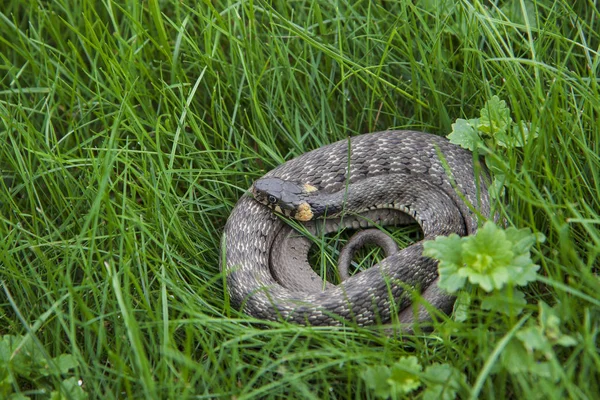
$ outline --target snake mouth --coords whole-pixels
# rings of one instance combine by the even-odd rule
[[[305,202],[301,203],[298,207],[294,208],[283,208],[279,205],[276,204],[274,205],[262,202],[260,203],[267,206],[276,212],[290,218],[303,222],[307,222],[313,219],[314,215],[310,205]]]
[[[292,209],[282,208],[281,206],[277,205],[266,204],[267,206],[273,210],[278,213],[286,216],[287,217],[293,217],[293,214],[294,210]]]

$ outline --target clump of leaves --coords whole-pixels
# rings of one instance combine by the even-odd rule
[[[531,140],[538,136],[537,131],[530,132],[529,126],[526,122],[522,121],[515,123],[510,115],[510,111],[505,101],[496,96],[492,96],[480,111],[480,117],[472,119],[459,119],[452,125],[453,131],[449,134],[448,138],[450,142],[472,151],[481,150],[484,154],[501,147],[509,149],[523,147]]]
[[[554,346],[570,347],[577,344],[577,340],[573,337],[562,333],[560,327],[561,321],[556,310],[540,301],[538,323],[520,329],[504,350],[501,357],[501,365],[512,373],[531,373],[538,376],[555,380],[559,378],[561,369],[554,350]]]
[[[461,388],[466,386],[465,375],[449,365],[445,364],[434,364],[423,370],[416,357],[411,356],[402,358],[390,367],[381,365],[368,368],[363,375],[363,379],[376,397],[384,399],[397,397],[401,395],[405,395],[418,389],[424,384],[425,388],[423,395],[424,400],[447,400],[454,399]]]
[[[72,370],[78,366],[77,360],[71,354],[62,354],[49,360],[29,337],[5,335],[0,341],[0,399],[23,400],[30,398],[29,393],[36,398],[57,400],[68,399],[87,399],[87,395],[79,384],[79,380],[73,374]]]
[[[538,241],[543,241],[544,237],[540,234],[533,234],[529,228],[517,229],[513,227],[504,230],[496,226],[494,222],[488,221],[474,235],[463,237],[453,234],[447,237],[439,236],[434,240],[424,242],[424,255],[440,260],[438,267],[440,278],[438,285],[443,289],[451,293],[455,293],[459,290],[465,288],[467,281],[489,293],[494,291],[496,296],[487,296],[482,303],[482,309],[492,309],[504,313],[515,312],[519,314],[525,304],[524,295],[515,287],[524,285],[536,280],[539,267],[531,261],[530,248]],[[512,309],[506,307],[505,298],[513,299]]]
[[[539,267],[531,261],[530,250],[536,241],[544,241],[542,234],[534,234],[528,229],[517,229],[512,227],[504,230],[489,221],[474,235],[462,238],[457,235],[446,237],[439,237],[434,241],[424,242],[424,255],[439,260],[440,287],[451,293],[464,289],[467,281],[471,284],[482,289],[486,294],[482,302],[482,309],[493,310],[506,314],[519,314],[526,303],[524,294],[516,288],[535,280]],[[467,119],[457,119],[452,132],[448,137],[451,142],[485,157],[485,161],[492,174],[493,180],[490,189],[490,196],[497,198],[501,197],[506,179],[504,172],[506,168],[501,157],[503,150],[512,150],[523,146],[538,135],[535,131],[531,133],[528,126],[523,120],[515,124],[505,101],[494,95],[480,111],[479,118]],[[461,293],[457,304],[461,312],[458,319],[466,318],[465,305],[470,303],[469,294]]]
[[[530,229],[501,228],[489,220],[473,235],[464,238],[454,234],[447,237],[440,237],[424,243],[424,255],[437,259],[440,278],[438,285],[450,293],[459,293],[455,309],[455,320],[466,320],[472,292],[482,294],[481,308],[509,315],[520,314],[526,304],[525,295],[517,288],[536,280],[539,267],[531,260],[531,248],[537,242],[543,242],[546,238],[541,234],[533,234]],[[449,137],[451,142],[485,157],[485,161],[493,176],[493,183],[490,188],[490,195],[499,198],[502,194],[505,180],[502,150],[512,150],[524,146],[538,134],[530,131],[528,125],[522,121],[514,123],[505,102],[494,96],[485,105],[478,118],[466,120],[458,118]],[[561,332],[558,312],[540,301],[538,322],[519,329],[503,350],[499,366],[511,373],[529,373],[543,378],[560,379],[560,365],[554,352],[554,346],[573,346],[578,343],[576,339]]]
[[[480,111],[480,117],[466,120],[458,118],[452,126],[453,130],[448,136],[450,142],[476,153],[484,156],[486,165],[493,175],[493,180],[490,189],[490,194],[495,197],[501,197],[505,181],[505,171],[507,167],[503,164],[502,160],[497,154],[502,150],[507,151],[522,147],[538,136],[537,131],[530,131],[529,124],[523,121],[515,123],[510,115],[510,111],[505,101],[494,95]]]

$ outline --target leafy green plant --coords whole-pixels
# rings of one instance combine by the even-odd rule
[[[409,356],[400,359],[390,367],[380,365],[368,368],[363,375],[363,379],[376,397],[386,399],[393,398],[410,393],[418,389],[424,384],[426,388],[422,397],[427,400],[441,399],[446,400],[455,398],[461,386],[465,384],[465,376],[454,368],[446,364],[434,364],[427,367],[424,371],[417,358],[413,356]]]
[[[524,304],[523,296],[516,286],[523,286],[535,280],[539,266],[532,262],[530,254],[531,247],[538,241],[543,241],[544,237],[540,234],[534,234],[528,229],[517,229],[513,227],[504,230],[498,227],[493,222],[489,221],[474,235],[461,237],[455,234],[445,237],[441,236],[432,241],[424,242],[424,255],[439,260],[439,286],[450,293],[454,293],[466,287],[467,281],[489,293],[495,290],[495,294],[501,293],[503,299],[510,292],[512,298],[517,300],[513,312],[520,313]],[[505,308],[503,302],[496,297],[489,296],[483,301],[482,308],[495,310],[506,313],[510,311]]]
[[[526,305],[525,295],[518,288],[536,280],[539,267],[531,260],[531,249],[534,244],[546,240],[542,233],[533,233],[529,228],[519,229],[512,227],[503,229],[490,220],[473,235],[464,238],[454,234],[447,237],[440,237],[424,243],[424,254],[439,261],[439,287],[451,293],[459,293],[455,310],[455,320],[466,321],[473,293],[481,299],[481,308],[508,315],[519,315]],[[501,149],[515,149],[523,146],[537,136],[536,132],[531,133],[524,122],[514,123],[505,102],[494,96],[485,105],[478,118],[467,120],[459,119],[453,126],[453,131],[449,137],[450,141],[477,153],[484,155],[486,164],[491,170],[493,178],[490,194],[497,197],[502,196],[505,178],[501,167],[504,162]],[[502,368],[513,374],[525,373],[554,380],[560,379],[560,368],[553,346],[573,346],[579,342],[574,337],[561,333],[560,319],[556,310],[540,301],[538,323],[519,328],[503,347],[496,370]]]
[[[519,314],[526,303],[524,296],[517,288],[536,280],[538,266],[532,262],[530,254],[531,247],[537,242],[542,242],[546,239],[541,233],[533,234],[530,229],[501,228],[491,221],[487,221],[475,235],[461,238],[457,235],[442,237],[424,243],[424,255],[437,259],[439,263],[439,286],[452,294],[466,287],[466,282],[482,289],[486,294],[481,304],[483,310],[493,310],[506,314]],[[495,197],[501,196],[506,179],[502,168],[503,162],[500,149],[515,149],[523,146],[537,136],[536,132],[531,133],[526,123],[522,121],[514,124],[505,101],[494,95],[480,111],[480,117],[472,119],[457,119],[452,132],[448,137],[451,142],[485,157],[485,161],[492,173],[493,182],[490,188],[490,194]],[[459,299],[459,308],[471,302],[470,296],[463,294]]]
[[[19,336],[4,335],[0,341],[0,399],[21,400],[30,398],[28,392],[34,393],[36,398],[45,398],[54,400],[71,399],[75,400],[86,399],[87,395],[80,385],[79,379],[73,375],[72,370],[78,366],[77,359],[70,354],[62,354],[48,360],[30,338]]]
[[[561,332],[560,325],[561,321],[555,308],[551,308],[545,302],[539,302],[539,308],[538,323],[520,329],[508,344],[501,357],[501,365],[511,373],[528,373],[556,380],[560,375],[560,365],[557,361],[557,357],[553,346],[571,347],[578,343],[577,339]]]
[[[458,119],[452,126],[453,130],[448,136],[450,142],[472,151],[480,150],[488,153],[495,150],[499,147],[510,149],[522,147],[530,141],[538,136],[537,131],[530,132],[528,123],[521,121],[515,123],[510,115],[510,111],[505,101],[495,95],[488,100],[480,111],[480,117],[472,119]]]
[[[473,293],[480,294],[482,309],[509,315],[519,315],[526,305],[525,296],[518,288],[536,280],[539,267],[531,260],[531,249],[534,244],[546,240],[542,233],[533,233],[529,228],[519,229],[512,227],[503,229],[491,221],[487,221],[474,236],[460,237],[455,234],[425,242],[423,255],[439,260],[439,287],[450,293],[461,292],[455,308],[457,320],[466,320]],[[494,95],[480,111],[480,117],[468,120],[458,118],[449,137],[451,142],[485,157],[486,164],[492,172],[493,182],[489,193],[494,197],[500,197],[506,180],[501,167],[500,149],[513,149],[521,147],[537,136],[537,132],[530,133],[528,126],[523,120],[514,124],[505,101]],[[417,374],[422,370],[415,357],[399,361],[391,367],[379,366],[368,370],[363,377],[378,398],[386,398],[408,393],[420,387],[422,383]],[[531,330],[517,333],[526,337],[539,330]],[[425,398],[432,398],[440,396],[429,395],[426,391]],[[457,392],[447,392],[451,399]],[[521,365],[536,365],[536,363],[525,363]]]
[[[486,164],[493,174],[493,180],[490,189],[490,194],[495,197],[501,197],[506,179],[505,172],[506,167],[503,162],[502,158],[498,156],[502,150],[507,151],[522,147],[538,136],[537,130],[530,131],[529,124],[524,121],[514,122],[510,114],[510,110],[505,101],[496,96],[492,96],[480,111],[480,117],[471,119],[458,119],[452,125],[453,131],[447,136],[451,143],[455,144],[478,154],[484,155]]]

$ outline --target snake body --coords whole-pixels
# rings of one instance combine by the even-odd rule
[[[310,233],[334,231],[342,227],[356,228],[384,224],[404,224],[414,220],[421,226],[425,240],[454,233],[464,236],[475,232],[478,224],[476,210],[482,217],[489,217],[490,209],[485,180],[486,172],[475,167],[472,153],[452,144],[444,138],[422,132],[406,131],[386,131],[356,136],[308,152],[277,167],[255,182],[250,191],[241,197],[231,213],[224,230],[225,259],[221,263],[225,269],[230,300],[232,305],[257,318],[271,320],[281,320],[310,325],[342,325],[346,319],[361,325],[389,322],[396,311],[400,322],[424,321],[430,318],[424,306],[419,306],[416,315],[410,304],[411,298],[406,288],[419,288],[424,299],[440,310],[449,313],[455,299],[437,288],[437,262],[422,255],[422,242],[415,243],[387,257],[375,266],[345,279],[338,285],[323,282],[308,264],[307,257],[310,241],[302,237],[277,214],[287,215],[300,221]]]

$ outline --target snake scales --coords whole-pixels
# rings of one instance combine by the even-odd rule
[[[489,214],[489,201],[482,171],[476,171],[471,153],[435,135],[411,131],[386,131],[352,137],[306,153],[279,166],[254,183],[250,191],[241,197],[231,213],[224,230],[225,259],[220,263],[225,269],[231,304],[256,318],[271,320],[285,320],[300,324],[319,325],[342,325],[345,320],[353,321],[359,326],[391,321],[395,309],[400,322],[424,321],[430,318],[425,308],[419,305],[416,313],[410,305],[411,297],[407,288],[419,288],[423,298],[437,308],[449,313],[455,299],[437,288],[437,262],[422,255],[422,242],[417,242],[384,259],[375,266],[349,277],[338,285],[326,284],[310,267],[306,258],[311,241],[300,235],[276,214],[285,214],[301,221],[310,233],[335,231],[341,227],[362,227],[383,224],[404,224],[415,220],[422,228],[425,240],[454,233],[462,236],[476,232],[477,220],[473,208],[487,218]]]

